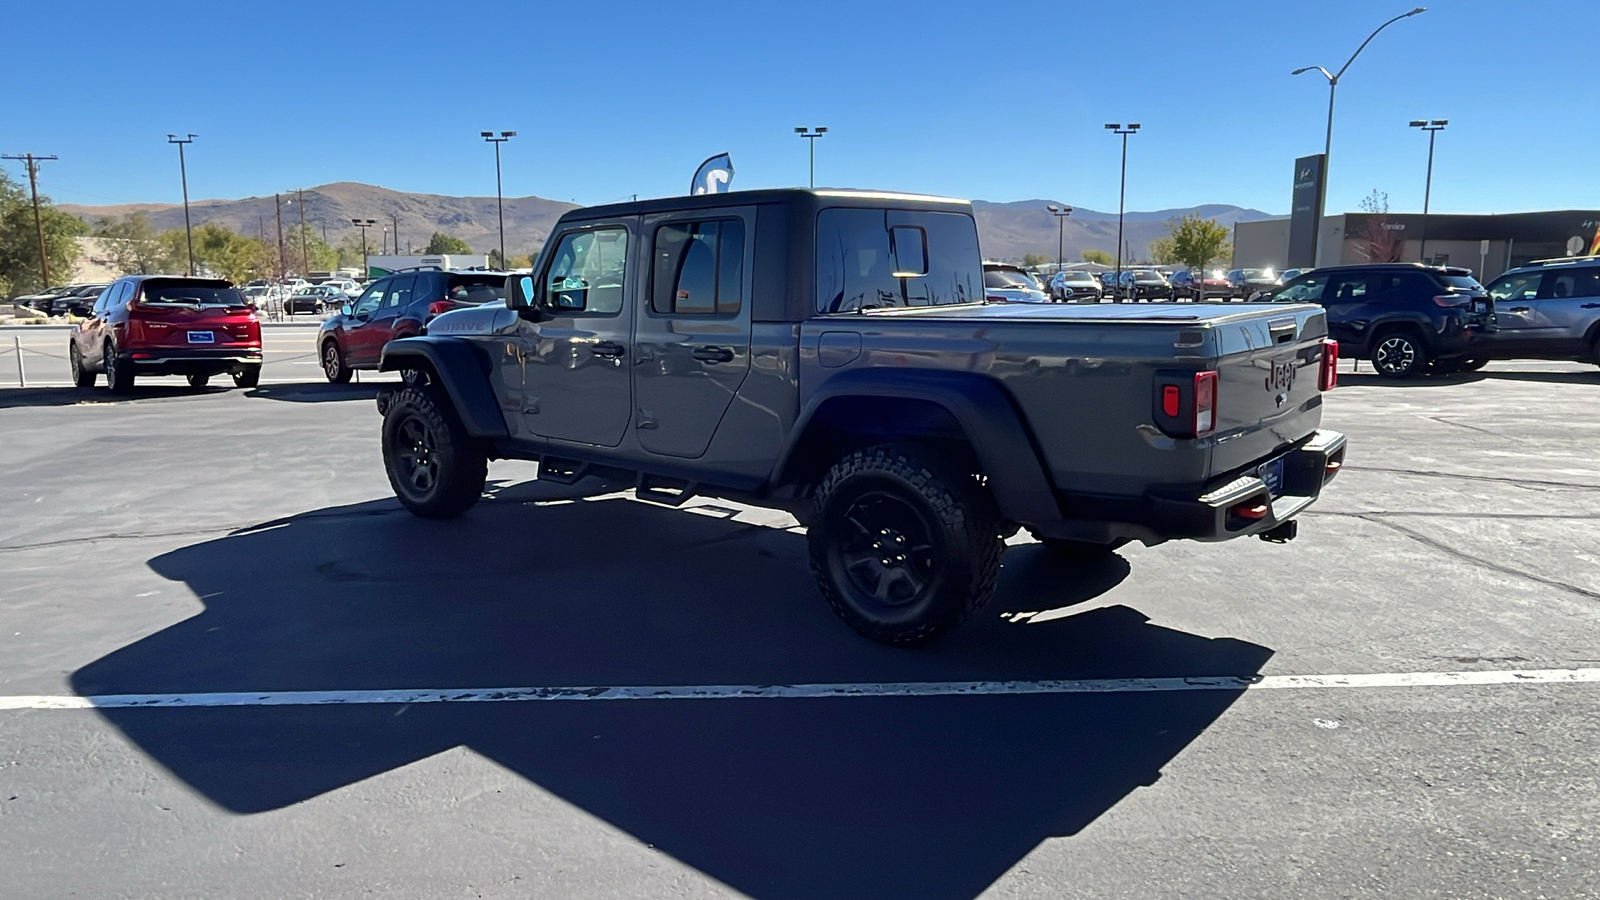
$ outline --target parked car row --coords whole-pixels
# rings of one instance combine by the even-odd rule
[[[1255,298],[1263,301],[1317,303],[1327,310],[1329,335],[1340,342],[1345,354],[1369,359],[1377,372],[1386,377],[1407,378],[1428,372],[1443,374],[1475,370],[1496,359],[1578,360],[1600,365],[1600,258],[1583,257],[1546,261],[1507,271],[1484,288],[1468,269],[1401,263],[1325,267],[1308,271]]]
[[[104,283],[88,283],[58,286],[39,293],[16,297],[12,302],[16,309],[31,309],[48,316],[60,316],[69,314],[84,315],[94,304],[99,295],[108,285]]]

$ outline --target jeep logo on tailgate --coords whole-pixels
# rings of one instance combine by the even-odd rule
[[[1291,389],[1296,373],[1296,366],[1293,360],[1280,363],[1272,364],[1271,371],[1265,382],[1266,389],[1270,391],[1279,391],[1286,392]]]

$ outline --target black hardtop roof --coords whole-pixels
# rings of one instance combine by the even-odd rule
[[[563,214],[559,223],[591,219],[666,213],[699,209],[763,204],[806,205],[816,209],[831,207],[903,208],[910,206],[932,210],[971,213],[971,201],[934,196],[884,191],[830,189],[782,188],[657,198],[579,208]]]
[[[233,286],[232,282],[224,278],[215,278],[200,276],[174,275],[163,274],[143,274],[126,276],[121,279],[137,283],[153,280],[159,280],[205,284],[217,284]]]
[[[1364,270],[1420,270],[1443,274],[1462,275],[1471,275],[1473,270],[1463,267],[1426,265],[1419,262],[1392,262],[1390,263],[1363,263],[1326,266],[1305,270],[1302,275],[1317,272],[1323,273],[1337,271]]]

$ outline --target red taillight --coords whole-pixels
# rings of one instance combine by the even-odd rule
[[[451,301],[447,300],[439,300],[431,303],[428,310],[430,317],[438,315],[451,310],[455,308],[455,304]]]
[[[1194,405],[1193,430],[1196,437],[1208,435],[1216,428],[1216,408],[1218,376],[1216,371],[1202,371],[1194,374]]]
[[[1323,351],[1319,373],[1319,391],[1329,391],[1337,385],[1337,367],[1339,359],[1339,346],[1337,341],[1330,339],[1323,339]]]
[[[1433,302],[1440,307],[1449,308],[1454,308],[1465,307],[1471,305],[1474,299],[1471,294],[1466,294],[1448,293],[1450,294],[1437,295],[1433,297]]]
[[[1181,413],[1181,391],[1177,385],[1164,385],[1162,389],[1162,409],[1165,415],[1175,418]]]

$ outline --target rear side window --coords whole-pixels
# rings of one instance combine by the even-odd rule
[[[738,219],[717,220],[663,225],[656,231],[654,247],[651,308],[658,313],[675,315],[728,316],[737,315],[742,307],[744,244],[744,224]]]
[[[1590,268],[1550,272],[1545,275],[1538,295],[1539,299],[1563,299],[1571,297],[1592,297],[1600,295],[1600,268]]]
[[[817,216],[817,311],[823,313],[858,311],[872,308],[938,306],[981,301],[986,277],[982,267],[975,224],[970,216],[957,213],[870,209],[826,209]]]
[[[1482,285],[1476,278],[1470,275],[1444,274],[1438,276],[1438,280],[1447,288],[1455,290],[1472,291],[1482,290]]]
[[[985,288],[1008,289],[1024,289],[1033,287],[1031,282],[1022,274],[1006,270],[989,269],[984,271],[984,284]]]
[[[1276,302],[1300,302],[1317,303],[1322,301],[1329,278],[1326,274],[1302,276],[1294,280],[1278,292],[1272,299]]]

